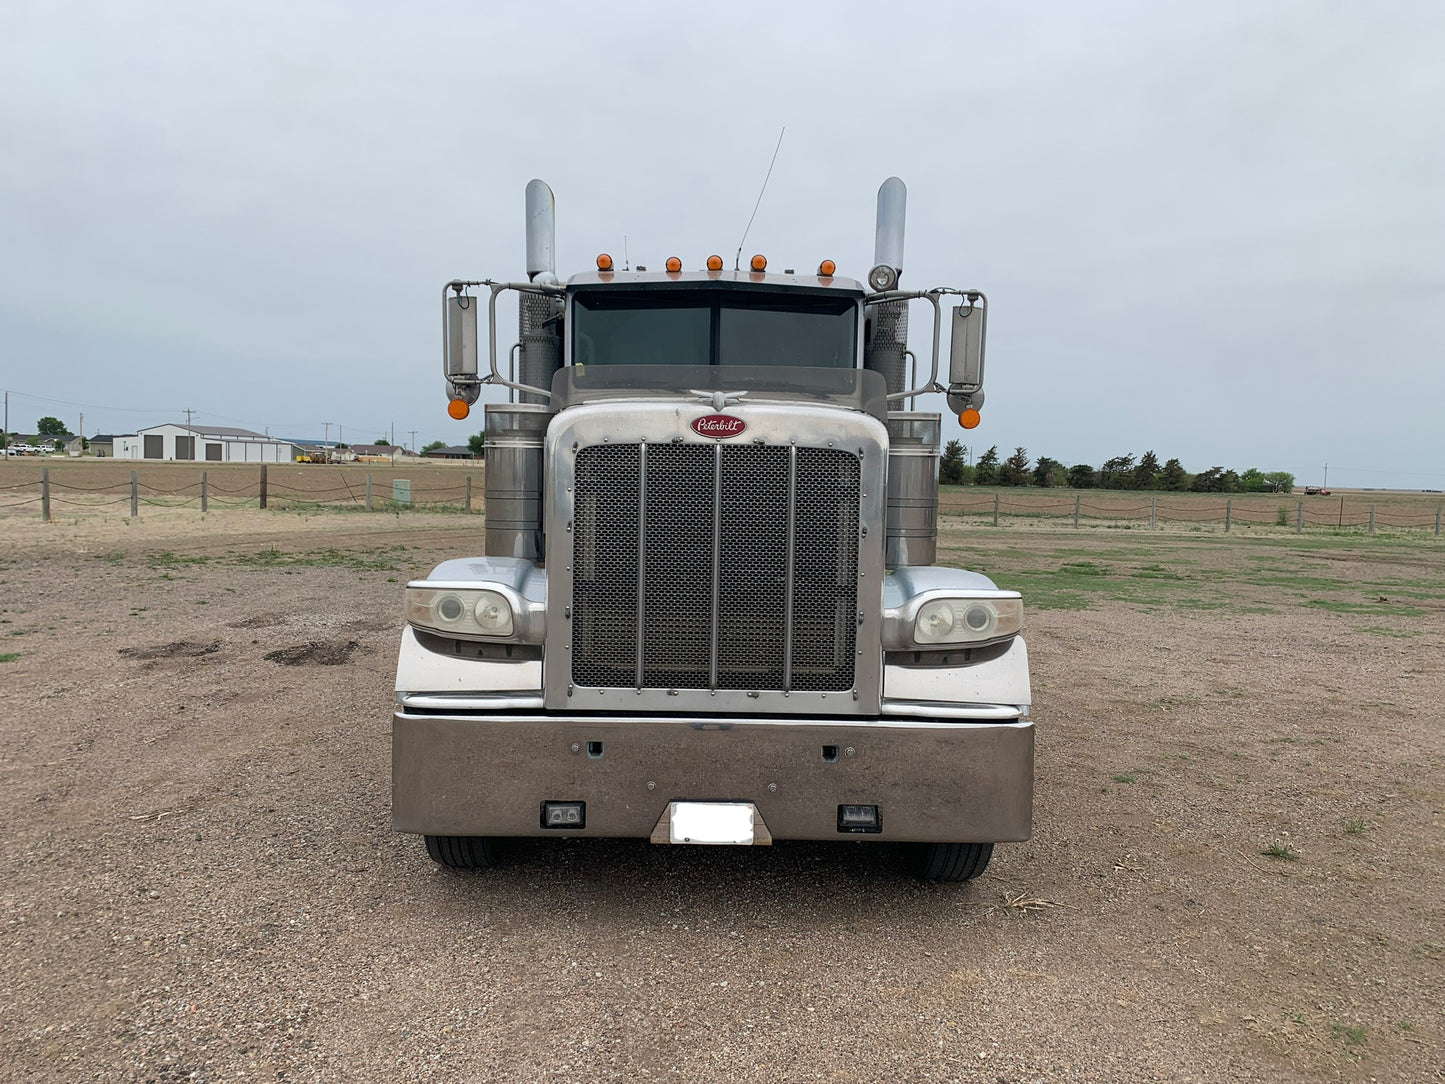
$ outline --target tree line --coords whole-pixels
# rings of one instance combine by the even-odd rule
[[[1008,458],[1001,458],[996,444],[980,455],[974,464],[967,463],[967,450],[959,440],[950,440],[940,458],[940,483],[950,485],[1064,487],[1078,489],[1150,490],[1227,493],[1242,492],[1291,493],[1296,483],[1293,474],[1283,471],[1265,472],[1253,467],[1241,472],[1218,465],[1198,473],[1188,472],[1177,457],[1161,463],[1152,449],[1136,459],[1133,453],[1113,457],[1098,467],[1082,463],[1070,466],[1044,455],[1033,461],[1022,445]]]

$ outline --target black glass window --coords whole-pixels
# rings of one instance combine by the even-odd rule
[[[578,292],[573,309],[573,361],[581,365],[729,365],[852,368],[856,365],[856,301],[846,297],[759,293],[755,298],[743,292],[607,290]]]

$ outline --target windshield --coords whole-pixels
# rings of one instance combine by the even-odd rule
[[[601,365],[775,366],[838,368],[856,367],[856,300],[845,296],[791,294],[787,295],[684,290],[652,291],[595,290],[576,293],[573,308],[573,363],[580,366]]]

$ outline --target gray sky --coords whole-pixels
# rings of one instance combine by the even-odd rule
[[[731,261],[782,125],[788,132],[747,245],[779,267],[813,268],[825,256],[859,279],[871,264],[875,189],[891,173],[910,185],[904,286],[981,286],[991,299],[987,409],[968,443],[1087,463],[1151,449],[1196,471],[1215,465],[1288,470],[1315,484],[1326,461],[1331,485],[1445,488],[1445,261],[1445,63],[1445,7],[1434,3],[982,4],[885,7],[877,4],[401,5],[286,3],[57,3],[7,0],[0,8],[0,383],[10,391],[11,428],[28,431],[43,413],[111,433],[184,417],[305,438],[341,422],[347,438],[461,442],[481,424],[448,420],[439,372],[439,288],[449,277],[519,278],[524,270],[522,189],[536,175],[557,193],[559,273],[587,270],[600,250],[654,266],[675,253],[691,268],[716,251]],[[915,312],[915,349],[926,345],[924,309]]]

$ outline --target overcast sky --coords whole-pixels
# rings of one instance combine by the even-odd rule
[[[777,267],[813,268],[825,256],[861,280],[872,262],[875,190],[892,173],[910,186],[903,286],[980,286],[992,300],[985,421],[965,442],[1094,465],[1125,452],[1178,456],[1188,469],[1255,466],[1341,486],[1445,488],[1445,62],[1445,7],[1437,3],[1069,3],[928,5],[733,3],[439,5],[282,3],[2,2],[0,6],[0,386],[10,390],[10,428],[29,432],[43,413],[105,433],[183,419],[317,438],[340,422],[348,441],[464,441],[481,423],[448,419],[440,374],[439,290],[450,277],[523,277],[523,187],[541,176],[557,194],[559,273],[587,270],[600,250],[653,266],[676,253],[692,268],[717,251],[731,262],[782,126],[787,134],[747,244]],[[913,345],[926,348],[927,320],[916,310]]]

